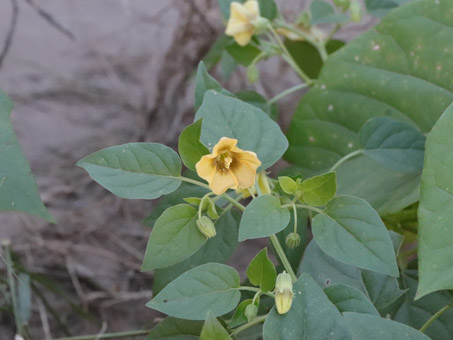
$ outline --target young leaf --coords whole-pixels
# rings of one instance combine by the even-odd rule
[[[322,0],[315,0],[311,3],[310,8],[312,18],[311,19],[311,23],[314,25],[318,24],[324,18],[330,16],[334,14],[334,9],[331,4],[326,2]]]
[[[182,275],[168,285],[146,305],[170,316],[192,320],[202,320],[206,317],[206,313],[211,310],[215,316],[219,316],[229,312],[237,306],[241,295],[238,289],[240,282],[239,275],[235,269],[222,264],[210,263],[192,269]]]
[[[200,340],[232,340],[228,333],[218,320],[217,320],[215,316],[212,312],[208,312],[207,316],[200,335]]]
[[[348,286],[340,284],[336,284],[328,286],[324,290],[324,292],[332,303],[336,304],[335,305],[341,313],[347,312],[366,313],[364,314],[380,315],[376,309],[365,294],[359,290],[355,288]]]
[[[263,333],[264,340],[271,340],[318,339],[341,340],[349,340],[350,336],[343,321],[340,313],[337,309],[329,300],[322,290],[308,274],[303,273],[294,285],[295,296],[291,308],[288,313],[281,315],[277,313],[275,306],[271,310],[264,324]]]
[[[55,221],[42,202],[38,190],[36,183],[22,149],[18,142],[14,129],[10,120],[10,116],[13,105],[6,95],[0,89],[0,191],[0,211],[20,211],[42,218],[48,222],[55,223]]]
[[[169,317],[167,317],[153,328],[148,335],[145,340],[167,340],[171,339],[190,340],[198,340],[204,322],[198,321],[192,321],[180,319]]]
[[[320,248],[328,254],[338,260],[347,264],[393,276],[398,277],[399,273],[392,242],[385,226],[376,211],[364,200],[356,197],[348,196],[338,196],[330,201],[326,207],[323,213],[316,215],[312,222],[313,237]]]
[[[321,206],[326,204],[335,196],[336,192],[336,172],[332,172],[314,177],[304,180],[299,187],[303,194],[303,200],[310,205],[317,206]]]
[[[209,90],[215,90],[228,96],[229,95],[233,96],[233,94],[223,88],[218,81],[209,74],[202,60],[198,66],[195,82],[196,86],[195,91],[195,109],[198,110],[202,103],[205,93]]]
[[[244,150],[252,151],[256,152],[258,157],[262,164],[260,168],[262,170],[267,168],[274,164],[283,154],[288,146],[287,141],[278,124],[271,119],[260,109],[252,105],[243,102],[238,99],[226,96],[214,91],[208,91],[205,95],[202,105],[196,115],[195,120],[203,118],[201,137],[201,141],[210,151],[222,137],[234,138],[238,140],[238,147]],[[251,125],[255,128],[250,129]]]
[[[266,237],[276,233],[284,229],[288,225],[290,218],[290,214],[287,208],[281,208],[281,204],[279,199],[270,195],[263,195],[254,199],[246,208],[241,219],[239,233],[239,241],[243,241],[247,239]]]
[[[275,284],[276,276],[277,276],[275,267],[268,257],[267,252],[267,248],[264,248],[253,258],[248,267],[246,272],[249,279],[252,284],[259,287],[264,292],[270,291],[274,288]]]
[[[430,340],[428,336],[412,328],[400,323],[391,320],[368,314],[354,313],[348,313],[343,314],[347,324],[353,335],[352,340],[361,340],[365,339],[370,340]]]
[[[185,128],[180,135],[179,140],[178,146],[180,155],[183,162],[190,170],[196,171],[195,165],[201,158],[203,156],[209,153],[209,151],[200,141],[201,129],[202,123],[202,119],[200,119]]]
[[[452,136],[453,120],[453,105],[451,105],[440,118],[427,138],[425,161],[422,177],[420,204],[418,212],[419,222],[419,232],[418,236],[419,246],[418,252],[419,266],[419,285],[416,298],[419,298],[431,292],[443,289],[453,289],[453,264],[451,260],[453,256],[453,223],[453,151],[453,140]]]
[[[425,137],[422,133],[412,126],[408,124],[386,117],[375,117],[366,122],[359,132],[359,140],[364,150],[364,154],[378,163],[382,166],[396,171],[407,172],[416,172],[421,171],[423,164]]]
[[[290,194],[295,194],[299,187],[297,183],[291,178],[287,176],[279,176],[278,179],[280,186],[285,193]]]
[[[228,326],[229,328],[233,328],[238,326],[248,321],[245,315],[245,310],[248,305],[252,304],[253,300],[254,299],[248,299],[241,302],[236,309]],[[255,302],[256,307],[259,307],[258,298]]]
[[[77,165],[85,169],[93,179],[105,188],[120,197],[131,199],[154,199],[174,191],[178,188],[181,183],[180,177],[181,167],[181,162],[177,153],[172,149],[164,145],[155,143],[131,143],[122,145],[110,147],[96,152],[80,160]]]
[[[150,236],[146,250],[142,268],[143,271],[159,268],[164,268],[175,264],[182,261],[190,256],[194,253],[207,241],[206,237],[201,234],[196,225],[197,215],[197,209],[187,204],[180,204],[169,208],[158,218]]]
[[[250,65],[261,52],[261,50],[255,46],[249,44],[245,46],[241,46],[234,42],[227,46],[226,50],[231,57],[239,64],[246,67]]]

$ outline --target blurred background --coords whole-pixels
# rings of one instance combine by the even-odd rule
[[[120,200],[92,181],[84,171],[74,165],[81,158],[104,147],[137,141],[160,142],[176,148],[179,133],[193,118],[193,78],[196,67],[225,28],[215,0],[0,0],[0,48],[4,48],[0,60],[0,88],[8,94],[14,103],[12,118],[18,137],[37,180],[42,199],[57,220],[56,226],[23,214],[0,213],[0,239],[10,239],[17,259],[37,278],[33,302],[30,329],[36,339],[136,329],[158,321],[159,314],[143,306],[152,296],[152,274],[139,272],[150,229],[140,222],[152,210],[153,201]],[[247,81],[245,68],[238,68],[227,81],[222,81],[222,69],[211,70],[228,90],[253,89],[268,98],[298,83],[297,77],[277,57],[260,64],[260,80],[252,85]],[[281,11],[288,20],[308,6],[309,0],[277,0]],[[244,245],[230,262],[242,269],[259,249],[260,245],[252,242]],[[285,98],[280,104],[280,123],[285,128],[300,97],[300,93]],[[375,22],[366,17],[362,23],[345,27],[337,35],[340,39],[349,40]],[[9,314],[1,312],[0,319],[1,339],[14,339],[14,323]]]

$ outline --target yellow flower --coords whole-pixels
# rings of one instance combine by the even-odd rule
[[[240,45],[243,46],[247,45],[256,31],[256,26],[253,24],[260,16],[258,0],[247,0],[244,4],[235,1],[231,2],[230,9],[230,16],[225,33],[229,36],[233,36],[235,41]]]
[[[277,310],[279,314],[283,314],[287,313],[290,309],[292,304],[293,296],[294,296],[293,289],[292,280],[290,275],[284,271],[277,276],[275,290],[275,302]]]
[[[214,147],[212,154],[203,156],[200,161],[196,164],[196,169],[199,176],[207,181],[211,189],[217,196],[229,189],[247,188],[251,186],[255,183],[256,170],[261,164],[254,152],[241,150],[236,145],[238,140],[225,137],[222,137],[218,143]]]

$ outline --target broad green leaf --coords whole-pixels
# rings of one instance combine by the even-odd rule
[[[372,117],[385,116],[416,125],[423,133],[427,133],[453,99],[453,80],[448,70],[453,69],[453,51],[451,47],[453,19],[450,0],[420,0],[411,2],[392,11],[375,28],[364,34],[330,56],[324,66],[317,83],[303,98],[294,116],[287,135],[291,144],[284,158],[305,169],[305,175],[324,172],[343,156],[359,148],[358,133],[363,124]],[[375,208],[394,197],[395,193],[410,204],[418,200],[414,190],[415,185],[406,185],[399,172],[393,175],[383,168],[387,178],[384,189],[377,169],[371,172],[363,168],[360,162],[366,158],[362,157],[345,171],[336,173],[340,193],[357,195],[372,203]],[[354,185],[356,181],[361,185],[368,182],[365,193],[361,193],[361,188]],[[355,181],[343,186],[344,175],[347,175]],[[407,182],[415,181],[414,176],[407,176]],[[379,197],[376,203],[374,190]],[[401,210],[400,205],[395,211]]]
[[[222,82],[228,82],[228,81],[231,77],[233,73],[237,68],[239,64],[236,61],[225,49],[222,54],[220,61],[220,69]]]
[[[230,322],[228,326],[229,328],[233,328],[238,326],[248,321],[245,315],[245,310],[248,305],[252,304],[253,300],[254,299],[249,299],[242,301],[238,306],[234,313]],[[259,307],[258,298],[255,302],[256,307]]]
[[[197,209],[187,204],[180,204],[169,208],[159,217],[151,233],[146,250],[142,267],[143,271],[159,268],[163,268],[168,267],[184,260],[196,252],[207,240],[205,236],[200,233],[196,224],[197,217]]]
[[[384,167],[392,170],[404,172],[420,172],[423,167],[425,136],[413,126],[387,117],[375,117],[366,122],[359,132],[359,139],[365,155]]]
[[[217,320],[215,316],[212,312],[208,312],[207,316],[200,335],[200,340],[232,340],[228,333],[218,320]]]
[[[181,162],[177,153],[172,149],[164,145],[155,143],[131,143],[122,145],[110,147],[96,152],[80,160],[77,165],[85,169],[93,179],[105,188],[120,197],[131,199],[154,199],[174,191],[178,188],[181,183],[180,177],[181,169]]]
[[[452,222],[453,218],[453,140],[452,136],[453,122],[453,105],[451,105],[440,118],[427,138],[425,160],[422,178],[420,203],[418,211],[419,225],[418,241],[419,277],[419,283],[416,298],[419,298],[431,292],[443,289],[453,289],[453,265],[451,260],[453,256],[453,226]]]
[[[148,335],[145,340],[198,340],[204,322],[198,321],[192,321],[180,319],[169,317],[167,317],[152,329]]]
[[[290,177],[286,176],[280,176],[279,178],[278,176],[278,181],[282,190],[286,193],[289,194],[295,194],[298,189],[299,189],[299,185]]]
[[[322,0],[315,0],[311,3],[310,7],[311,15],[311,23],[314,25],[318,24],[320,20],[324,19],[323,18],[328,16],[334,14],[334,9],[331,4]]]
[[[260,9],[260,15],[270,20],[271,21],[275,19],[278,13],[278,9],[276,4],[274,0],[258,0]]]
[[[363,283],[360,270],[356,267],[342,263],[338,261],[321,250],[314,240],[312,240],[307,247],[305,252],[298,272],[301,273],[305,272],[311,275],[320,286],[324,288],[336,284],[340,284],[352,287],[366,293],[366,290]]]
[[[329,300],[322,290],[308,274],[302,274],[294,285],[294,290],[295,296],[291,308],[288,313],[281,315],[277,313],[275,306],[271,310],[264,324],[263,333],[264,340],[324,339],[335,340],[349,340],[350,336],[345,326],[340,313],[334,305]]]
[[[219,219],[214,222],[216,228],[217,234],[207,242],[194,254],[185,260],[172,266],[162,269],[158,269],[154,272],[153,283],[153,291],[155,295],[164,288],[169,283],[187,271],[202,264],[211,263],[225,263],[232,255],[238,243],[238,231],[240,214],[233,211],[229,211],[222,215]]]
[[[404,301],[394,315],[393,320],[404,323],[414,328],[418,329],[426,323],[433,315],[451,302],[452,296],[446,291],[432,293],[424,297],[414,301],[417,285],[417,275],[411,270],[407,270],[402,276],[402,286],[408,290]],[[453,308],[445,312],[431,324],[425,332],[432,340],[441,340],[453,338],[453,323],[450,321],[453,320]]]
[[[37,186],[29,165],[22,149],[18,142],[14,129],[10,120],[10,116],[13,105],[6,95],[0,89],[0,188],[0,211],[20,211],[42,218],[47,221],[54,223],[55,221],[42,202],[40,198]]]
[[[233,96],[232,93],[224,89],[220,83],[208,73],[205,66],[203,61],[201,61],[198,66],[197,72],[195,80],[195,109],[198,110],[202,103],[205,93],[209,90],[215,90],[228,96]]]
[[[362,339],[373,340],[430,340],[428,336],[412,328],[400,323],[374,315],[357,313],[348,313],[350,312],[342,314],[352,333],[352,340],[364,340]]]
[[[304,180],[299,187],[303,194],[303,200],[310,205],[315,206],[322,206],[326,204],[335,196],[336,192],[336,172],[332,172],[314,177]]]
[[[347,312],[366,313],[364,314],[380,315],[376,309],[365,294],[359,290],[355,288],[348,286],[340,284],[335,284],[329,286],[324,289],[324,292],[332,303],[336,306],[341,313]]]
[[[249,280],[252,284],[259,287],[264,292],[270,291],[274,288],[275,284],[276,276],[277,276],[275,267],[268,257],[267,252],[267,248],[264,248],[253,258],[248,267],[246,272]]]
[[[191,320],[203,320],[209,310],[213,312],[215,316],[219,316],[229,312],[235,308],[239,302],[241,294],[238,289],[240,282],[239,274],[234,268],[221,264],[213,263],[209,263],[194,268],[183,274],[169,284],[156,296],[146,306],[171,316]]]
[[[155,223],[160,216],[166,209],[171,207],[175,205],[185,203],[184,198],[189,197],[203,197],[209,190],[205,188],[201,187],[188,183],[183,182],[178,188],[177,190],[161,198],[157,204],[153,206],[152,211],[143,221],[146,226],[153,227]]]
[[[317,215],[312,221],[312,225],[313,237],[320,248],[329,255],[342,262],[366,269],[397,277],[399,273],[391,240],[385,226],[376,211],[364,200],[356,197],[348,196],[340,196],[331,200],[327,205],[323,213]]]
[[[241,220],[239,232],[239,241],[250,239],[266,237],[276,233],[284,229],[288,224],[290,220],[290,214],[287,208],[281,208],[281,204],[279,199],[270,195],[263,195],[256,198],[246,207]]]
[[[399,6],[399,2],[392,0],[365,0],[365,4],[369,13],[374,16],[379,18],[383,16],[389,12],[387,11],[389,11]]]
[[[278,107],[276,103],[273,103],[271,106],[267,105],[268,100],[258,93],[253,91],[246,90],[235,93],[235,96],[239,99],[247,103],[255,106],[259,108],[269,115],[269,117],[275,121],[278,119]]]
[[[195,120],[203,118],[203,122],[201,134],[201,142],[211,150],[223,136],[238,139],[238,147],[244,150],[256,152],[259,159],[262,163],[260,169],[266,169],[275,163],[283,154],[288,146],[287,141],[278,124],[274,121],[260,109],[237,99],[228,97],[214,91],[208,91],[205,96],[203,103],[196,115]],[[250,129],[251,125],[255,128]]]
[[[201,158],[203,156],[209,153],[209,151],[200,141],[201,130],[202,124],[202,118],[186,127],[180,134],[178,146],[180,155],[183,162],[190,170],[196,171],[195,165]]]
[[[234,42],[227,46],[226,50],[235,61],[239,64],[246,67],[250,65],[254,61],[257,56],[261,54],[261,50],[257,47],[253,45],[249,44],[245,46],[241,46]]]

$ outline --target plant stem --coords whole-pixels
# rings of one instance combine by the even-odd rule
[[[293,282],[297,281],[297,277],[294,272],[285,253],[278,240],[275,234],[274,234],[270,236],[270,238],[271,242],[274,247],[275,250],[283,265],[286,270],[290,275],[293,281]]]
[[[239,327],[232,332],[231,335],[235,335],[255,325],[265,321],[267,314],[266,315],[258,316],[253,320]]]
[[[297,234],[298,229],[297,226],[298,228],[297,221],[297,209],[295,203],[293,203],[291,204],[293,208],[294,218],[294,234]]]
[[[245,291],[251,291],[257,293],[263,294],[273,298],[276,296],[272,293],[268,292],[264,292],[260,290],[260,289],[256,287],[245,286],[241,286],[237,288],[237,289]]]
[[[295,92],[305,88],[308,87],[308,84],[304,83],[297,85],[290,88],[278,94],[269,100],[266,104],[267,106],[271,106],[272,104],[276,102],[282,98]]]
[[[317,212],[318,213],[323,213],[323,211],[321,209],[307,205],[303,204],[295,204],[296,207]],[[281,206],[281,208],[288,208],[293,207],[293,206],[292,202],[291,204],[286,204]]]
[[[437,312],[429,319],[426,322],[419,330],[421,332],[425,332],[428,327],[445,312],[452,307],[453,307],[453,303],[450,303],[442,308]]]
[[[69,337],[51,339],[54,340],[87,340],[104,339],[123,338],[137,336],[146,335],[151,331],[149,330],[132,330],[134,331],[129,331],[113,333],[97,334],[81,336]]]
[[[246,210],[245,209],[245,206],[244,206],[240,203],[230,196],[228,194],[224,193],[222,196],[228,201],[236,207],[242,211]],[[239,197],[242,199],[242,196]]]
[[[189,183],[194,184],[199,186],[210,190],[210,189],[209,185],[206,184],[196,180],[182,176],[181,176],[178,178],[182,181]]]
[[[298,65],[294,60],[289,52],[272,26],[270,24],[269,26],[269,30],[271,33],[274,39],[280,47],[281,48],[283,53],[283,57],[288,63],[295,71],[307,84],[307,85],[311,85],[313,81],[302,71]]]
[[[356,150],[346,155],[339,160],[333,165],[329,171],[329,172],[333,172],[334,171],[342,164],[346,161],[350,159],[363,153],[365,151],[362,149],[358,149],[360,150]]]

